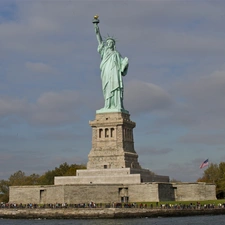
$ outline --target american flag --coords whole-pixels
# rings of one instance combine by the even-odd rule
[[[200,169],[205,167],[208,166],[209,162],[208,163],[208,159],[207,159],[200,165],[199,169],[200,167]]]

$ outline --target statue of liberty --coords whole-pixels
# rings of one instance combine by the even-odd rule
[[[117,53],[115,46],[117,41],[112,37],[107,37],[105,41],[103,41],[100,32],[98,25],[99,22],[97,14],[94,18],[93,22],[98,43],[98,51],[101,57],[101,61],[100,65],[102,85],[102,89],[105,102],[104,108],[97,110],[97,113],[112,112],[123,112],[128,113],[128,111],[124,109],[123,102],[123,91],[124,89],[122,76],[124,76],[127,74],[128,66],[128,57],[123,58],[118,51]]]

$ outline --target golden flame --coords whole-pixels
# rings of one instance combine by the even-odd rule
[[[96,14],[94,17],[94,19],[98,19],[99,16]]]

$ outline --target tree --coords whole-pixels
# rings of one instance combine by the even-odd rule
[[[225,192],[225,162],[221,162],[219,165],[219,173],[218,171],[219,175],[219,178],[217,184],[217,192]]]
[[[68,165],[66,162],[57,167],[56,166],[54,170],[50,170],[46,172],[41,176],[35,173],[28,176],[24,175],[26,174],[20,170],[11,175],[8,180],[1,180],[0,183],[0,201],[4,202],[8,202],[9,198],[9,186],[13,186],[34,185],[49,185],[54,184],[54,177],[57,176],[75,176],[76,174],[76,170],[79,169],[85,169],[87,168],[83,165],[75,165],[77,164]]]
[[[49,171],[45,172],[41,177],[40,175],[39,181],[38,183],[42,185],[49,185],[54,184],[54,178],[56,175],[55,171],[53,170],[51,171]]]
[[[9,196],[9,186],[21,185],[25,183],[25,173],[21,171],[19,171],[15,172],[13,175],[12,174],[8,180],[1,180],[0,183],[0,189],[1,195],[0,195],[2,203],[3,202],[8,202]]]
[[[216,193],[218,194],[222,192],[225,193],[225,162],[221,162],[219,165],[215,164],[212,163],[204,172],[203,176],[196,181],[200,182],[212,183],[216,184]]]
[[[0,198],[1,202],[8,202],[9,196],[9,181],[3,180],[1,180],[0,183]]]
[[[87,168],[83,165],[79,165],[75,164],[68,165],[66,162],[62,164],[58,167],[54,167],[56,168],[54,170],[50,170],[43,174],[39,179],[39,184],[46,185],[50,185],[54,184],[54,177],[57,176],[75,176],[76,174],[76,170],[79,169],[85,169]]]
[[[8,202],[9,196],[9,186],[16,186],[27,185],[31,185],[38,184],[39,175],[35,174],[29,175],[31,176],[26,176],[25,173],[20,170],[10,176],[8,180],[1,180],[0,183],[0,200],[3,202]]]
[[[31,175],[26,177],[26,179],[25,183],[28,185],[38,185],[39,183],[39,181],[40,175],[33,173],[35,174],[31,174]]]
[[[14,173],[14,174],[9,177],[9,183],[11,186],[15,186],[24,185],[26,182],[26,178],[25,173],[20,170]]]
[[[217,164],[215,164],[211,163],[208,168],[204,171],[203,177],[198,179],[197,181],[200,182],[212,183],[216,183],[218,181],[219,177],[219,169]]]

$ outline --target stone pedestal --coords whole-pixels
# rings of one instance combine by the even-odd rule
[[[87,169],[111,169],[130,168],[141,169],[141,168],[138,162],[138,156],[134,149],[133,129],[136,124],[130,120],[130,115],[126,113],[120,112],[112,112],[108,113],[97,113],[94,121],[90,121],[89,123],[92,128],[92,148],[88,156],[89,160],[87,165]]]
[[[157,175],[148,170],[142,169],[137,169],[125,168],[117,169],[119,168],[115,169],[97,169],[77,170],[76,172],[76,176],[56,176],[54,180],[54,184],[56,185],[75,184],[83,184],[87,185],[94,184],[139,184],[145,182],[169,182],[169,177],[167,176],[163,176]]]
[[[76,176],[55,177],[54,183],[55,185],[76,184],[83,184],[87,185],[92,184],[139,184],[145,182],[169,182],[169,177],[157,175],[148,170],[141,168],[138,161],[138,156],[134,148],[133,129],[136,124],[130,120],[130,116],[128,113],[120,112],[107,112],[103,113],[97,113],[95,120],[88,122],[92,128],[92,148],[88,156],[89,160],[87,164],[87,170],[76,170]]]

